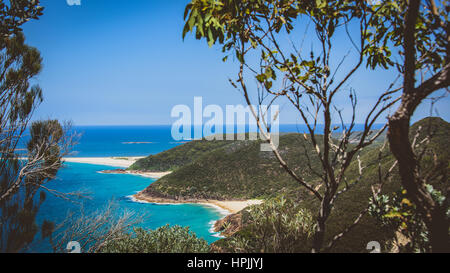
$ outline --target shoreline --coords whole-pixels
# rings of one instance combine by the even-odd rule
[[[167,175],[173,173],[171,172],[155,172],[139,171],[120,169],[116,169],[118,170],[110,170],[100,171],[97,173],[106,174],[121,174],[136,175],[148,178],[157,179],[159,179]]]
[[[234,200],[230,200],[226,201],[201,199],[181,200],[183,201],[164,198],[158,198],[150,197],[145,195],[141,193],[136,194],[132,196],[137,202],[143,202],[155,204],[166,205],[189,204],[196,204],[218,208],[221,211],[225,211],[228,213],[224,217],[230,214],[234,214],[252,205],[258,205],[264,202],[261,200],[242,200],[238,201]]]
[[[67,157],[62,159],[66,162],[75,163],[79,163],[97,165],[101,165],[115,167],[129,168],[132,165],[138,160],[143,158],[145,158],[140,156],[138,157]]]
[[[64,162],[76,163],[105,166],[123,168],[128,168],[136,162],[136,161],[146,157],[81,157],[79,158],[70,157],[66,158],[63,158]],[[122,174],[137,175],[153,179],[159,179],[173,172],[157,172],[137,171],[122,169],[118,169],[116,170],[111,170],[99,171],[99,173],[106,174]]]

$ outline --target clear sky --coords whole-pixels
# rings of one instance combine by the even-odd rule
[[[242,96],[229,85],[228,78],[235,75],[238,67],[236,62],[230,61],[226,63],[221,62],[223,55],[219,47],[209,48],[205,42],[196,40],[190,35],[184,42],[181,37],[183,25],[183,13],[187,0],[81,0],[81,6],[69,6],[66,0],[42,0],[41,4],[45,7],[44,14],[39,20],[25,24],[24,29],[28,44],[36,47],[40,50],[44,60],[43,72],[36,78],[36,82],[43,88],[44,101],[35,114],[36,118],[57,118],[63,120],[71,120],[77,125],[134,125],[171,124],[175,119],[170,117],[171,108],[178,104],[193,105],[194,96],[202,96],[205,104],[244,104]],[[386,72],[361,72],[350,83],[358,90],[365,90],[359,94],[362,111],[366,110],[379,90],[386,88],[386,81],[391,75]],[[281,123],[297,123],[298,117],[292,109],[281,105],[284,110],[280,115]],[[450,120],[450,101],[447,97],[438,104],[439,114],[446,120]],[[414,119],[418,119],[429,114],[429,103],[420,108]]]

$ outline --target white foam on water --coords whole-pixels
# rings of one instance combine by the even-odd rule
[[[130,196],[125,196],[131,201],[137,203],[145,204],[149,204],[151,203],[143,200],[141,200],[137,199],[134,195],[128,195]]]
[[[233,213],[231,213],[231,212],[225,209],[221,208],[221,207],[214,204],[205,203],[201,203],[202,206],[204,206],[212,208],[216,211],[219,212],[221,217],[223,218]]]
[[[220,232],[215,232],[214,228],[215,224],[218,221],[213,220],[208,223],[211,227],[210,227],[209,231],[212,235],[211,236],[218,238],[225,238],[225,236],[220,235]]]

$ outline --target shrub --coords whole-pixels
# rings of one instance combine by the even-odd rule
[[[233,252],[254,253],[286,253],[305,252],[310,249],[310,239],[314,232],[315,226],[312,214],[307,210],[300,207],[290,200],[281,197],[269,200],[261,205],[250,207],[243,217],[245,222],[249,224],[244,229],[228,240],[226,248]]]
[[[420,214],[416,207],[407,197],[406,190],[401,190],[392,197],[386,195],[382,195],[375,199],[371,197],[370,202],[369,213],[378,220],[381,225],[389,227],[394,230],[398,230],[403,236],[403,242],[395,242],[399,252],[413,252],[422,253],[431,252],[432,248],[430,240],[430,235]],[[435,189],[431,185],[427,185],[426,189],[431,195],[435,201],[442,205],[445,199],[441,192]],[[450,207],[447,210],[447,216],[450,216]]]
[[[167,225],[154,230],[147,231],[141,228],[134,228],[134,234],[126,234],[120,238],[110,241],[102,248],[101,252],[108,253],[205,253],[209,252],[209,245],[205,240],[197,237],[194,233],[190,231],[188,227],[175,226],[171,227]]]

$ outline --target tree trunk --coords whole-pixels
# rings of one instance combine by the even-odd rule
[[[312,253],[318,253],[320,252],[324,241],[325,231],[325,221],[322,220],[324,219],[319,219],[318,218],[316,231],[314,235],[313,244]]]
[[[409,115],[404,114],[408,111],[399,109],[396,113],[389,121],[389,126],[388,137],[391,150],[398,162],[400,176],[403,187],[406,189],[408,197],[415,203],[418,210],[423,216],[424,221],[430,234],[430,238],[433,252],[450,252],[449,224],[446,214],[446,208],[441,206],[434,201],[432,197],[427,191],[425,187],[425,182],[420,179],[418,171],[418,163],[415,155],[412,149],[409,139]]]
[[[314,233],[313,244],[312,253],[317,253],[321,252],[325,237],[326,226],[326,222],[329,216],[331,211],[330,202],[330,198],[329,197],[325,195],[321,203],[321,207],[317,220],[317,225],[315,235]]]
[[[415,41],[416,25],[419,14],[421,0],[410,0],[408,4],[404,28],[404,53],[405,59],[404,66],[405,70],[404,73],[403,94],[400,106],[395,113],[389,120],[388,138],[391,150],[398,162],[399,172],[402,185],[407,190],[407,195],[416,206],[418,211],[422,216],[430,235],[433,252],[446,252],[450,251],[449,243],[448,224],[445,205],[442,209],[433,199],[431,195],[426,189],[426,182],[420,178],[419,163],[414,152],[409,139],[410,118],[414,113],[418,105],[429,95],[438,89],[447,87],[450,80],[448,75],[449,65],[447,64],[442,71],[423,83],[417,88],[415,88],[416,76],[416,54]]]

